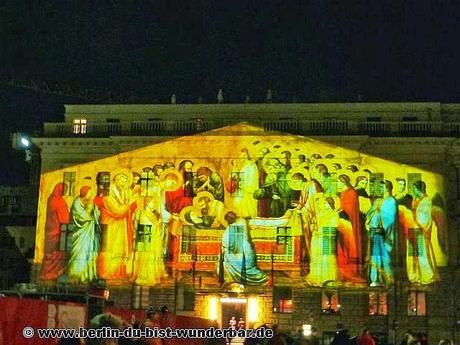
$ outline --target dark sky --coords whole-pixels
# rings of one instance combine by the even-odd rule
[[[81,90],[86,88],[135,95],[142,102],[167,102],[174,92],[179,102],[193,103],[201,96],[205,102],[214,102],[217,90],[223,87],[226,102],[242,102],[248,94],[253,102],[263,101],[268,87],[272,89],[275,101],[376,101],[430,100],[448,102],[460,102],[460,3],[456,1],[291,1],[287,0],[273,1],[204,0],[178,1],[96,1],[90,6],[87,1],[3,0],[0,10],[1,52],[0,76],[55,83]],[[0,99],[2,146],[7,145],[8,132],[22,130],[30,132],[40,128],[43,121],[54,121],[62,119],[63,103],[82,102],[77,99],[36,92],[0,84]],[[0,155],[3,168],[8,160],[12,167],[0,169],[0,185],[23,178],[16,172],[22,158],[5,147]]]

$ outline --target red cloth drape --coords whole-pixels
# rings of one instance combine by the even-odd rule
[[[359,197],[358,192],[353,188],[351,187],[346,190],[342,192],[340,198],[341,208],[345,213],[349,219],[352,225],[353,233],[353,237],[355,245],[353,249],[349,251],[348,255],[350,262],[358,264],[362,264],[362,252],[361,248],[362,244],[361,235],[362,228],[360,215],[359,210]]]

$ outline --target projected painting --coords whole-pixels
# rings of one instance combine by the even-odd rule
[[[343,286],[389,286],[393,281],[394,265],[405,265],[408,280],[415,284],[430,284],[438,280],[438,267],[447,265],[445,208],[442,177],[433,173],[303,137],[282,135],[268,135],[260,130],[242,124],[196,136],[179,138],[108,158],[43,174],[41,179],[35,262],[42,265],[41,279],[45,281],[64,281],[80,284],[102,279],[108,282],[129,283],[151,286],[167,281],[172,269],[209,271],[222,283],[236,282],[251,285],[270,284],[274,269],[299,271],[305,284],[319,286],[331,281]],[[235,132],[248,134],[231,135]]]

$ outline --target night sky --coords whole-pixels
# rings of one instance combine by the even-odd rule
[[[274,102],[411,101],[460,102],[460,3],[456,1],[272,1],[204,0],[182,1],[106,1],[91,5],[83,1],[3,0],[0,9],[1,42],[0,47],[2,81],[11,77],[23,80],[33,80],[70,87],[77,90],[92,89],[132,96],[140,103],[167,103],[174,92],[181,103],[195,103],[200,96],[206,104],[215,102],[217,90],[223,88],[226,102],[242,102],[248,94],[252,102],[263,102],[268,88],[273,89]],[[88,103],[77,98],[44,93],[6,85],[2,83],[0,87],[1,135],[0,148],[0,184],[25,183],[23,156],[9,149],[9,133],[13,131],[33,132],[41,129],[42,121],[62,121],[63,103]]]

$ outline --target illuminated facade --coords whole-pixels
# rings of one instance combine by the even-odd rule
[[[37,220],[34,280],[42,285],[65,284],[78,288],[93,284],[105,284],[111,289],[111,299],[119,306],[173,305],[176,312],[214,319],[224,326],[234,321],[251,326],[261,322],[276,323],[291,330],[319,331],[326,343],[337,322],[345,323],[353,334],[366,325],[391,343],[408,327],[434,338],[451,336],[457,316],[450,300],[452,281],[457,281],[458,244],[456,210],[459,186],[457,165],[460,161],[459,124],[452,121],[460,107],[433,103],[383,104],[306,104],[126,106],[66,106],[66,123],[45,124],[45,135],[32,141],[41,148],[42,166]],[[445,336],[439,328],[447,321],[452,323]]]

